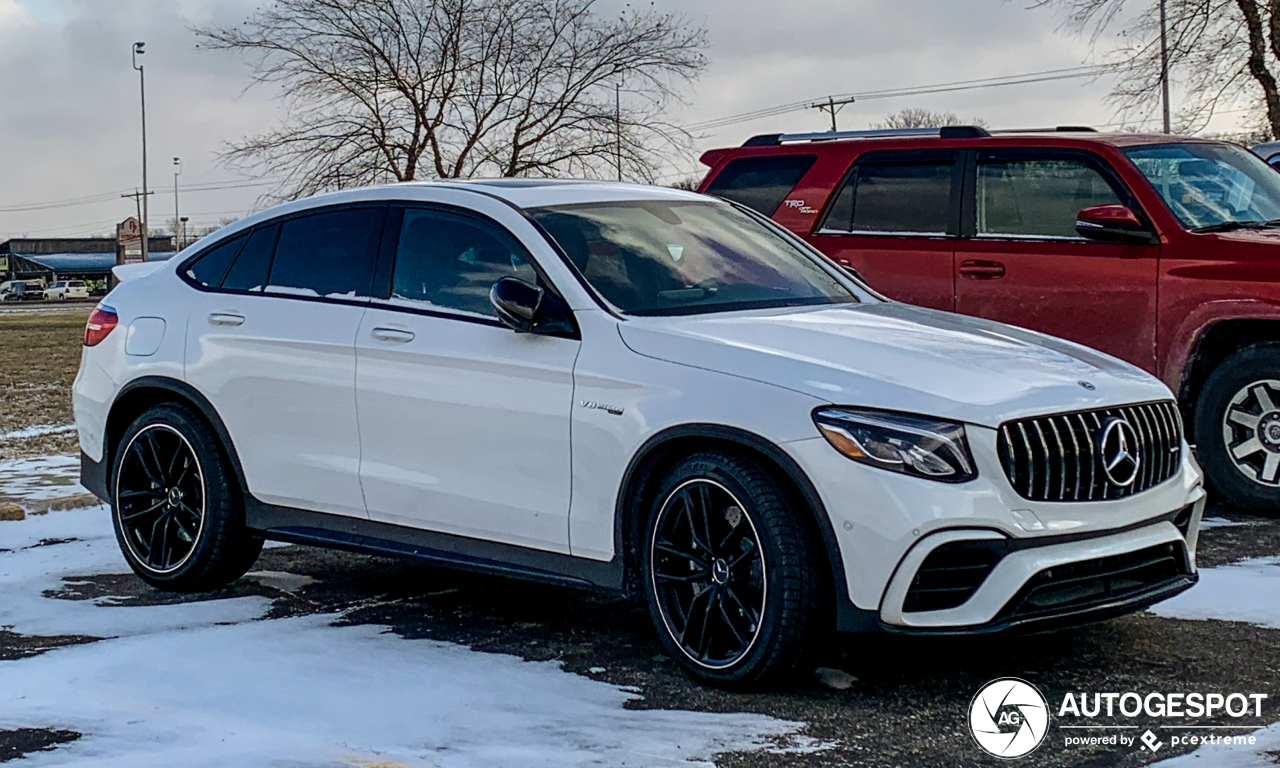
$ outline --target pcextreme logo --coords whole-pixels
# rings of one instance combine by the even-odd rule
[[[1002,678],[986,684],[974,697],[969,707],[969,725],[971,733],[979,746],[988,753],[1001,758],[1017,758],[1029,754],[1039,747],[1047,735],[1049,722],[1049,710],[1047,701],[1037,688],[1025,681],[1015,678]]]

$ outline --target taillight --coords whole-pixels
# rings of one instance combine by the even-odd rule
[[[118,324],[118,315],[114,309],[106,306],[97,306],[89,317],[86,325],[84,337],[84,345],[88,347],[95,346],[105,339]]]

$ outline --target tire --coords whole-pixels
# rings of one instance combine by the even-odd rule
[[[650,613],[665,650],[695,679],[712,685],[738,689],[767,687],[812,671],[829,602],[818,558],[822,556],[817,537],[804,522],[809,512],[794,505],[771,475],[755,462],[735,454],[717,451],[694,454],[678,463],[664,477],[648,504],[642,549],[643,584]],[[688,526],[697,520],[698,535]]]
[[[1209,484],[1229,502],[1248,511],[1271,515],[1280,514],[1280,345],[1260,344],[1237,352],[1219,364],[1210,376],[1199,396],[1194,417],[1195,441]]]
[[[115,452],[111,476],[112,523],[121,549],[132,570],[147,583],[164,591],[197,592],[217,589],[239,578],[252,567],[262,549],[263,539],[252,536],[245,526],[243,505],[223,446],[207,423],[193,410],[180,404],[162,404],[145,411],[126,430]]]

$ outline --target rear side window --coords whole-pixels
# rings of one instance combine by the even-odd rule
[[[457,310],[467,314],[497,318],[488,297],[493,284],[504,277],[513,277],[537,284],[538,276],[521,247],[505,232],[483,222],[446,212],[426,209],[407,209],[404,214],[394,268],[392,300],[408,304]]]
[[[740,158],[729,162],[707,187],[707,193],[740,203],[766,216],[772,216],[779,206],[817,159],[817,155],[776,155],[765,157]]]
[[[1045,155],[992,153],[979,154],[977,173],[977,235],[1067,238],[1079,239],[1075,226],[1078,211],[1092,206],[1122,203],[1105,177],[1086,158]]]
[[[368,296],[371,291],[376,254],[385,207],[330,211],[288,220],[282,223],[279,238],[271,265],[268,292],[311,296],[344,297]]]
[[[870,153],[861,157],[850,173],[831,207],[822,229],[828,231],[890,234],[947,235],[952,215],[958,153],[951,151],[923,151],[915,152]]]
[[[224,289],[244,291],[262,291],[265,286],[279,225],[269,225],[255,230],[244,245],[220,286]]]
[[[205,287],[216,287],[222,284],[223,280],[248,236],[242,235],[221,242],[202,254],[187,268],[186,273],[190,279]]]

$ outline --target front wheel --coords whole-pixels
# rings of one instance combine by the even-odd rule
[[[1196,407],[1195,434],[1199,457],[1214,488],[1232,503],[1250,511],[1271,514],[1280,513],[1280,345],[1257,345],[1232,354],[1214,370],[1203,388]]]
[[[151,408],[138,417],[123,435],[114,459],[112,497],[115,532],[123,554],[134,572],[151,586],[171,591],[193,592],[218,588],[242,576],[255,562],[264,542],[246,531],[243,511],[226,456],[215,434],[195,412],[183,405],[165,404]]]
[[[810,513],[790,502],[775,480],[757,464],[739,455],[706,451],[683,460],[667,473],[653,502],[647,522],[643,554],[645,590],[651,615],[665,648],[695,679],[727,687],[751,687],[769,684],[812,669],[817,636],[822,626],[824,583],[817,565],[821,550],[802,516]]]

